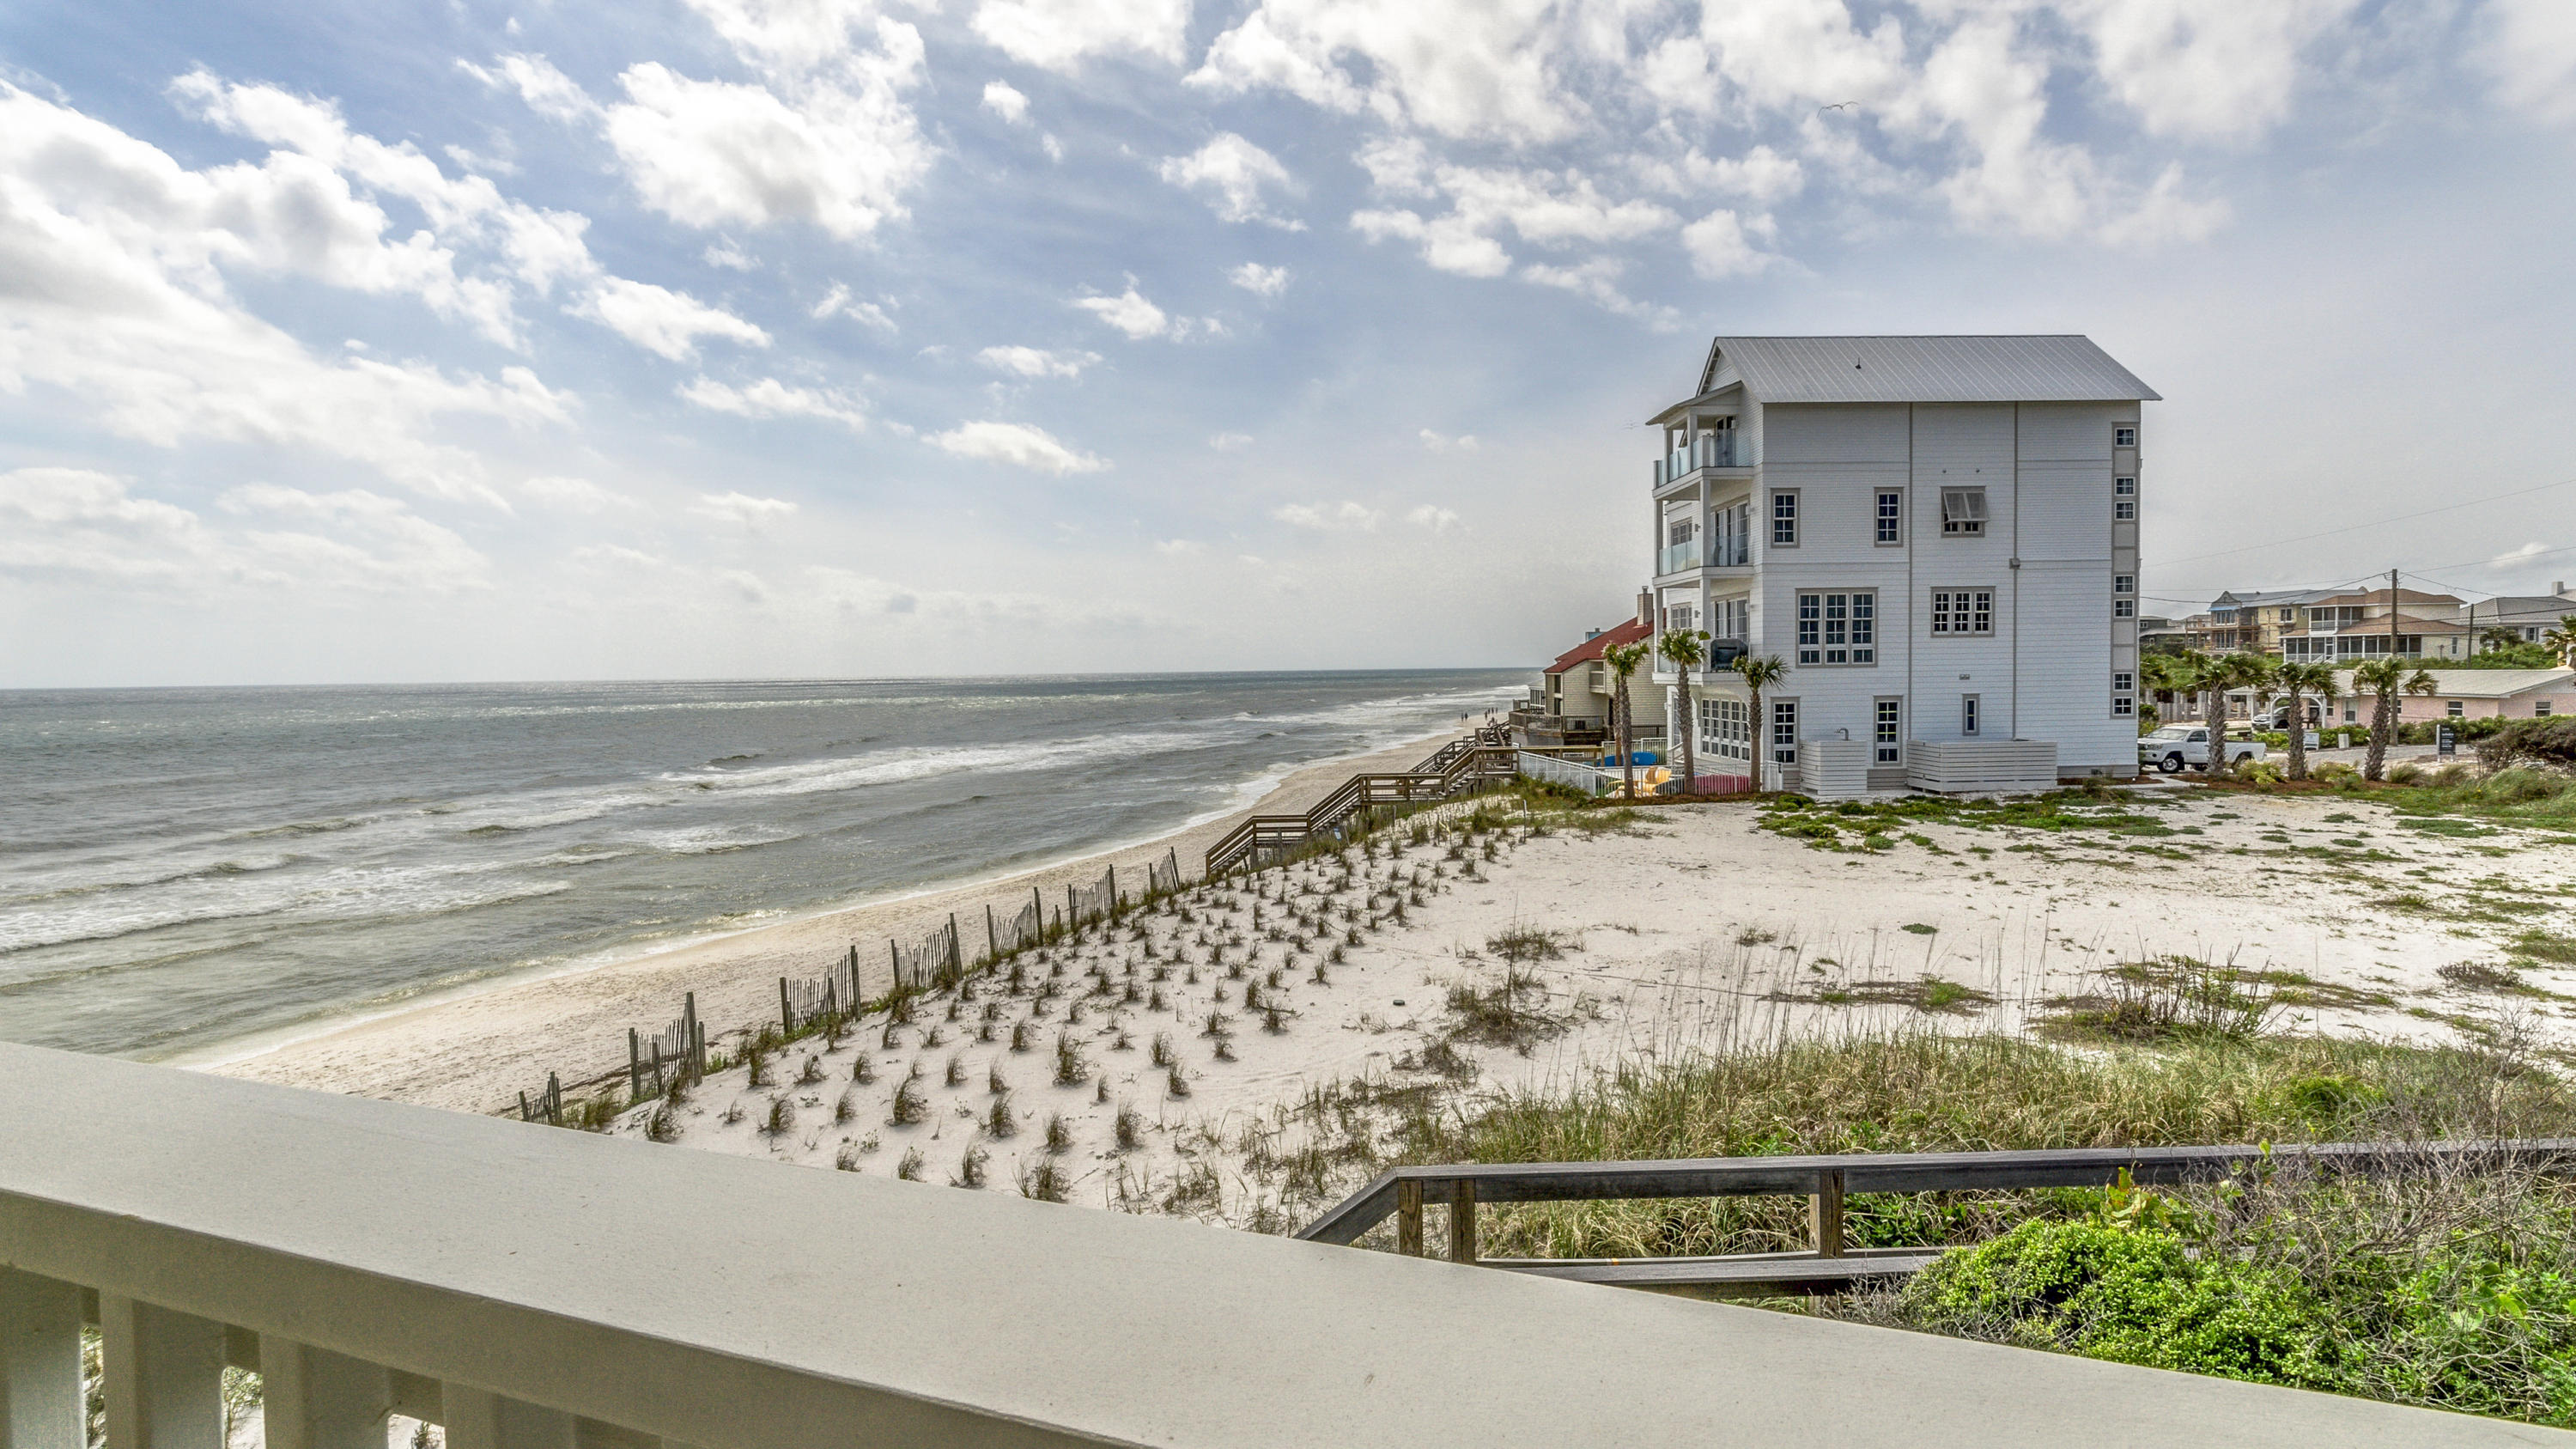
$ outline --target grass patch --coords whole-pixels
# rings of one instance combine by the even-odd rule
[[[1890,1005],[1907,1007],[1926,1013],[1966,1016],[1996,1003],[1992,995],[1957,982],[1927,975],[1910,981],[1878,980],[1821,986],[1807,992],[1784,990],[1772,993],[1765,999],[1813,1004],[1871,1006]]]
[[[2281,1005],[2277,983],[2258,973],[2211,965],[2187,957],[2171,956],[2119,965],[2097,973],[2094,991],[2053,999],[2035,1029],[2050,1039],[2141,1042],[2185,1038],[2249,1039],[2258,1035]]]

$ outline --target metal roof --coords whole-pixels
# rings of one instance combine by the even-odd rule
[[[2433,669],[2424,670],[2436,681],[2434,695],[2458,698],[2501,698],[2534,691],[2561,689],[2576,683],[2576,669]],[[2339,690],[2347,695],[2354,692],[2351,669],[2339,670]],[[2408,663],[2415,663],[2413,656],[2403,656]]]
[[[1706,393],[1721,365],[1734,363],[1748,392],[1764,403],[1829,402],[1979,402],[2160,400],[2160,395],[2081,335],[2004,335],[1988,336],[1716,337],[1697,389]]]

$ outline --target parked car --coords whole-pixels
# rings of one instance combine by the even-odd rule
[[[2166,773],[2178,773],[2187,766],[2208,768],[2209,729],[2205,726],[2168,725],[2139,738],[2139,759],[2142,767],[2152,766]],[[2230,740],[2225,743],[2225,760],[2230,766],[2245,760],[2261,760],[2267,757],[2268,747],[2260,741]]]

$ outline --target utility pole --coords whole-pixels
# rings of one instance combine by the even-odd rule
[[[2391,617],[2390,632],[2390,652],[2393,659],[2399,653],[2398,588],[2399,570],[2392,568],[2389,573],[2390,613]]]

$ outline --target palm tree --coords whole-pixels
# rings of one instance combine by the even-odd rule
[[[2510,648],[2522,642],[2520,635],[2511,628],[2496,626],[2481,631],[2479,635],[2479,646],[2482,651],[2492,652]]]
[[[2249,690],[2258,698],[2272,677],[2275,665],[2267,655],[2239,651],[2212,660],[2204,671],[2202,684],[2211,694],[2210,739],[2206,762],[2206,770],[2213,777],[2226,770],[2225,736],[2227,717],[2225,698],[2227,693],[2240,688]],[[2248,733],[2253,734],[2254,720],[2248,719]]]
[[[2405,659],[2397,656],[2383,656],[2365,661],[2354,670],[2355,688],[2368,687],[2376,694],[2368,751],[2364,769],[2365,778],[2372,781],[2382,780],[2387,749],[2397,731],[2400,693],[2430,694],[2439,686],[2431,674],[2419,667],[2411,668]]]
[[[2576,666],[2576,615],[2561,616],[2558,627],[2545,634],[2540,642],[2554,653],[2565,665]]]
[[[1683,792],[1691,790],[1696,779],[1694,749],[1695,724],[1691,672],[1706,659],[1705,643],[1710,637],[1706,632],[1697,630],[1666,630],[1657,638],[1657,653],[1674,666],[1677,679]]]
[[[2290,701],[2292,716],[2288,731],[2289,778],[2300,781],[2308,778],[2305,738],[2306,732],[2305,697],[2314,694],[2333,699],[2338,682],[2335,670],[2327,664],[2284,662],[2273,671],[2273,686]]]
[[[1750,691],[1749,730],[1755,791],[1760,793],[1764,766],[1769,760],[1762,701],[1764,690],[1785,678],[1788,668],[1783,659],[1776,654],[1757,658],[1748,654],[1738,656],[1731,666],[1744,680]]]
[[[1633,755],[1633,710],[1630,694],[1630,678],[1649,655],[1648,645],[1641,641],[1606,646],[1602,656],[1614,679],[1614,727],[1623,776],[1623,798],[1635,799],[1635,781]]]

